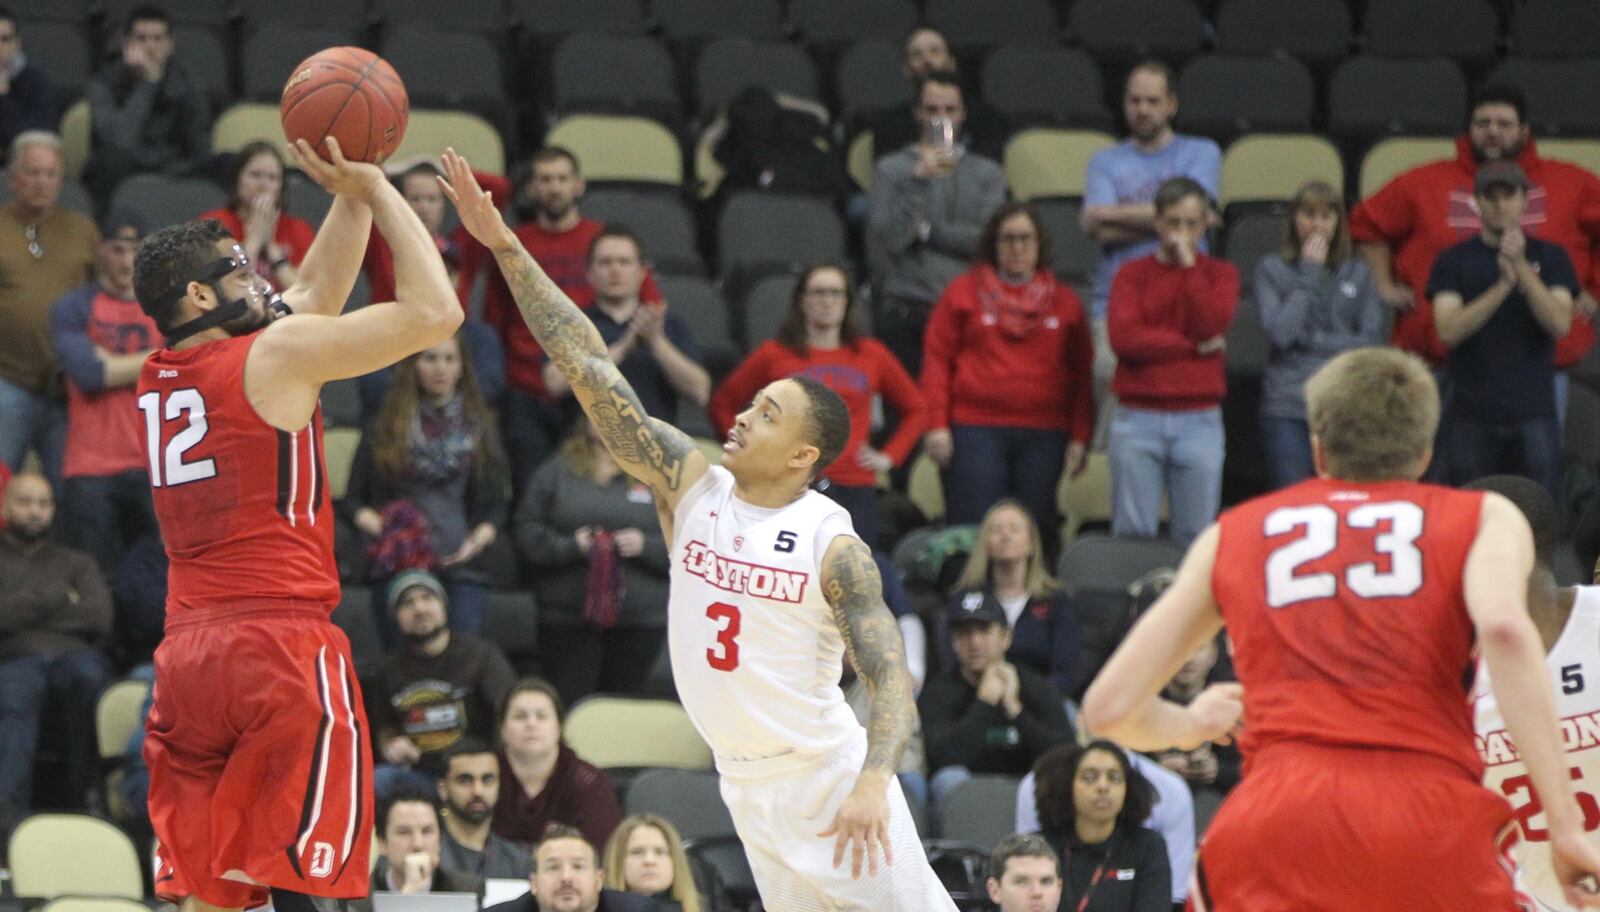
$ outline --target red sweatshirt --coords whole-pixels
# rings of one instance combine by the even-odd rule
[[[362,267],[367,277],[372,301],[377,302],[393,301],[395,297],[394,263],[392,250],[375,225],[372,229]],[[457,298],[466,306],[477,273],[488,260],[488,251],[462,226],[458,225],[454,230],[442,238],[435,239],[454,246],[457,254]],[[474,175],[483,189],[489,191],[496,206],[503,207],[510,198],[510,184],[504,177],[484,172],[474,171]]]
[[[1073,441],[1087,442],[1092,435],[1095,418],[1092,375],[1093,345],[1084,311],[1075,293],[1064,283],[1056,283],[1052,309],[1036,332],[1018,340],[986,317],[979,298],[976,271],[969,271],[952,280],[934,307],[925,331],[922,388],[928,404],[928,428],[947,429],[953,424],[996,427],[1015,427],[1067,431]]]
[[[1393,251],[1395,278],[1420,295],[1425,288],[1434,259],[1445,249],[1481,231],[1473,190],[1477,163],[1466,135],[1456,138],[1457,158],[1420,166],[1399,175],[1350,213],[1350,234],[1355,242],[1384,244]],[[1575,164],[1542,158],[1531,138],[1517,158],[1531,183],[1522,224],[1528,234],[1564,247],[1578,275],[1591,289],[1600,288],[1590,267],[1595,244],[1600,241],[1600,178]],[[1397,314],[1391,342],[1439,364],[1448,352],[1436,333],[1431,302],[1423,299],[1411,310]],[[1585,317],[1576,314],[1570,332],[1557,343],[1555,362],[1559,368],[1578,362],[1595,340],[1595,326]]]
[[[1226,394],[1224,352],[1202,355],[1195,350],[1198,343],[1227,332],[1236,311],[1240,288],[1239,274],[1231,263],[1197,253],[1195,266],[1187,268],[1161,263],[1154,254],[1124,264],[1114,277],[1107,313],[1110,344],[1118,359],[1111,388],[1120,403],[1136,408],[1163,411],[1190,411],[1218,406]]]
[[[725,435],[739,411],[747,407],[761,388],[776,380],[801,375],[815,379],[842,396],[851,418],[850,436],[840,455],[824,473],[824,477],[839,485],[864,487],[876,485],[876,473],[857,462],[857,455],[870,430],[872,396],[879,393],[901,417],[898,425],[882,451],[898,466],[905,460],[925,429],[925,404],[923,396],[901,364],[882,343],[865,337],[853,346],[830,350],[811,350],[803,355],[773,339],[765,342],[731,373],[715,391],[707,408],[713,429]]]

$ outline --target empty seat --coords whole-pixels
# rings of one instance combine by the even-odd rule
[[[647,813],[659,814],[672,822],[685,841],[718,836],[732,836],[735,832],[730,815],[721,796],[717,775],[713,772],[676,769],[651,769],[643,772],[633,780],[624,797],[624,812],[629,815]]]
[[[28,898],[51,898],[64,895],[93,895],[141,899],[143,892],[141,865],[133,841],[113,823],[84,814],[36,813],[18,823],[10,836],[7,855],[11,872],[12,895]]]
[[[268,20],[255,29],[244,40],[240,57],[240,96],[245,99],[277,102],[292,68],[300,61],[326,48],[354,44],[353,37],[349,32],[334,28],[295,24],[288,21]],[[415,82],[416,76],[407,85]]]
[[[1225,53],[1258,55],[1279,52],[1287,53],[1310,63],[1326,63],[1345,57],[1354,39],[1349,8],[1340,0],[1226,0],[1217,13],[1217,49]]]
[[[700,53],[696,62],[695,89],[698,109],[702,115],[708,115],[750,85],[801,98],[814,99],[819,97],[814,66],[805,52],[792,44],[776,42],[760,42],[742,38],[723,38],[712,41]]]
[[[444,32],[408,22],[389,29],[383,45],[383,56],[405,80],[411,103],[418,106],[452,107],[465,106],[487,113],[504,110],[508,106],[498,45],[484,35],[467,32]],[[468,8],[474,4],[457,4]]]
[[[1328,124],[1331,132],[1347,140],[1358,140],[1390,133],[1454,133],[1461,128],[1467,105],[1467,82],[1459,66],[1444,58],[1401,60],[1359,55],[1348,60],[1334,72],[1329,85]]]
[[[493,173],[503,173],[505,168],[504,144],[500,132],[481,117],[469,112],[450,110],[434,110],[413,108],[410,112],[406,132],[391,158],[398,161],[418,154],[437,158],[448,147],[452,147],[478,169]]]
[[[49,77],[59,99],[66,100],[74,99],[81,95],[93,74],[92,67],[94,59],[88,26],[84,23],[25,21],[16,26],[29,61]]]
[[[1595,53],[1594,35],[1600,34],[1600,5],[1588,0],[1531,0],[1518,5],[1513,17],[1511,35],[1517,56],[1537,58],[1587,57]]]
[[[676,91],[671,57],[661,43],[647,37],[579,33],[566,38],[557,49],[552,64],[552,103],[557,113],[585,112],[636,113],[672,122],[679,118],[683,107]]]
[[[1422,164],[1443,159],[1453,159],[1456,154],[1454,139],[1444,136],[1432,137],[1398,137],[1382,140],[1370,148],[1363,157],[1359,178],[1359,196],[1364,199],[1376,193],[1396,175]]]
[[[846,170],[852,181],[863,191],[871,191],[874,171],[874,143],[872,130],[864,130],[852,139],[846,153]]]
[[[286,161],[290,161],[287,142],[282,133],[279,105],[262,102],[245,102],[229,106],[218,115],[212,126],[212,146],[214,152],[234,152],[251,142],[264,139],[277,143]]]
[[[221,29],[228,26],[234,13],[235,4],[226,2],[180,2],[165,4],[157,4],[158,8],[165,10],[174,26],[188,26],[195,25]],[[101,0],[97,5],[108,27],[120,34],[128,13],[135,7],[147,5],[146,0]],[[47,0],[42,5],[54,5],[58,0]],[[24,1],[23,7],[31,5]]]
[[[1228,374],[1247,377],[1258,377],[1264,372],[1271,355],[1271,343],[1265,332],[1259,309],[1254,300],[1248,297],[1241,297],[1235,316],[1226,333],[1225,366]],[[1283,239],[1281,235],[1278,239],[1280,250]]]
[[[1181,71],[1177,92],[1182,100],[1176,119],[1181,129],[1217,137],[1227,137],[1255,130],[1303,130],[1310,129],[1316,95],[1313,77],[1305,65],[1290,57],[1251,57],[1228,55],[1208,55],[1191,60]]]
[[[55,898],[37,907],[40,912],[149,912],[150,907],[137,900],[129,898],[107,897],[68,896]]]
[[[666,38],[675,42],[698,42],[721,37],[744,37],[760,40],[777,40],[783,37],[783,17],[777,0],[653,0],[651,7],[652,16]]]
[[[165,226],[191,220],[202,213],[225,204],[227,196],[218,185],[196,178],[176,178],[158,174],[137,174],[124,179],[113,191],[109,208],[113,210],[125,207],[143,213],[152,228]]]
[[[243,23],[243,35],[252,36],[258,28],[274,23],[302,28],[325,28],[348,34],[352,38],[358,37],[369,23],[366,0],[274,0],[268,3],[245,3],[240,6]],[[344,45],[353,41],[338,42]]]
[[[845,252],[845,230],[838,214],[829,203],[814,198],[749,192],[733,195],[724,207],[717,224],[719,269],[757,272],[793,268],[824,260],[842,260]]]
[[[1593,466],[1600,457],[1600,396],[1582,383],[1569,384],[1563,427],[1564,453],[1586,465]]]
[[[470,31],[491,33],[503,31],[509,25],[500,2],[462,2],[458,0],[372,0],[373,13],[387,25],[392,26],[403,23],[407,26],[425,29],[435,34],[451,31]]]
[[[284,210],[288,214],[306,221],[315,229],[320,227],[333,203],[333,195],[296,168],[288,168],[284,178]]]
[[[141,727],[143,720],[140,712],[150,691],[149,682],[133,679],[126,679],[112,684],[99,697],[96,708],[95,721],[98,752],[103,761],[122,757],[134,732]]]
[[[1007,182],[1014,197],[1020,200],[1027,200],[1037,196],[1083,196],[1086,167],[1094,154],[1114,144],[1112,137],[1101,132],[1038,128],[1022,130],[1007,143],[1003,159]]]
[[[940,835],[945,839],[958,840],[982,846],[992,846],[1015,831],[1016,803],[1020,779],[1014,776],[976,775],[951,789],[945,796],[938,809]]]
[[[1199,8],[1190,0],[1079,0],[1069,10],[1069,25],[1072,32],[1095,57],[1125,62],[1144,56],[1185,57],[1200,50],[1203,34],[1203,24]]]
[[[789,17],[801,37],[811,46],[837,46],[866,39],[899,42],[918,24],[918,10],[910,0],[793,0],[789,5]]]
[[[608,223],[620,223],[627,226],[640,237],[652,268],[658,271],[699,275],[705,270],[696,246],[696,236],[692,215],[681,199],[673,195],[602,188],[586,193],[582,201],[583,215]]]
[[[527,33],[540,36],[564,35],[575,32],[602,32],[626,35],[639,35],[645,32],[645,16],[641,0],[516,0],[515,7],[521,27]]]
[[[219,110],[234,94],[230,78],[233,68],[226,46],[216,28],[204,26],[176,26],[174,30],[174,58],[181,61],[186,71],[204,87],[213,110]]]
[[[587,697],[571,708],[563,725],[562,738],[580,757],[599,767],[647,767],[689,770],[712,770],[712,753],[681,706],[673,701],[601,695]]]
[[[1098,246],[1091,237],[1082,230],[1080,223],[1082,204],[1076,199],[1056,197],[1045,197],[1032,199],[1029,204],[1050,236],[1053,272],[1070,283],[1085,282],[1091,279],[1097,264]]]
[[[1222,158],[1218,201],[1224,208],[1234,204],[1289,200],[1302,183],[1315,179],[1326,181],[1342,194],[1344,187],[1343,163],[1338,150],[1326,138],[1310,134],[1289,135],[1251,135],[1240,138],[1228,147]]]
[[[89,156],[91,131],[91,111],[87,99],[80,99],[65,110],[62,114],[58,129],[61,138],[65,172],[67,177],[74,180],[81,176]]]
[[[1490,81],[1511,83],[1523,89],[1527,97],[1527,120],[1537,135],[1556,134],[1593,135],[1600,132],[1600,96],[1584,87],[1600,86],[1600,59],[1545,60],[1525,58],[1510,58],[1495,68],[1489,77]]]
[[[531,593],[525,589],[509,589],[496,588],[489,591],[484,621],[484,637],[497,645],[519,671],[531,666],[537,661],[538,631],[538,608]]]
[[[722,885],[732,909],[762,909],[760,895],[746,851],[736,835],[685,839],[684,849],[691,863],[712,873],[713,878]]]
[[[1044,0],[986,0],[976,3],[966,0],[928,0],[926,11],[927,24],[940,31],[960,52],[979,51],[1005,44],[1053,43],[1058,40],[1060,25],[1053,7]]]
[[[1273,211],[1257,211],[1244,214],[1231,220],[1224,233],[1223,255],[1238,268],[1243,288],[1247,294],[1252,284],[1256,265],[1263,256],[1283,251],[1289,217],[1286,206]]]
[[[46,2],[38,0],[27,5],[20,17],[25,21],[21,30],[25,41],[27,25],[37,22],[75,22],[80,24],[89,22],[100,5],[99,0],[50,0]]]
[[[1064,547],[1073,541],[1086,524],[1092,523],[1108,525],[1112,515],[1109,458],[1103,452],[1090,452],[1084,472],[1076,478],[1072,478],[1064,471],[1057,489],[1057,506],[1063,520],[1061,540]]]
[[[700,276],[676,275],[668,273],[656,273],[654,278],[671,313],[679,317],[692,328],[696,341],[708,360],[715,354],[726,362],[740,348],[726,302],[708,279]],[[584,203],[586,212],[590,208],[587,196]]]
[[[617,181],[667,184],[676,187],[683,183],[683,164],[681,148],[672,133],[658,123],[639,117],[576,115],[562,119],[547,133],[546,145],[559,145],[571,151],[581,163],[586,180],[590,182]]]
[[[1019,46],[1005,46],[995,50],[984,63],[981,82],[984,100],[1007,117],[1011,124],[1018,127],[1036,124],[1103,127],[1109,125],[1110,117],[1104,106],[1104,89],[1098,64],[1080,49]]]
[[[902,74],[903,54],[899,44],[891,41],[865,40],[855,44],[842,54],[835,72],[839,112],[844,118],[897,106],[910,106],[913,99],[913,87]]]
[[[1496,11],[1488,0],[1372,0],[1364,14],[1365,51],[1382,56],[1448,56],[1470,67],[1482,66],[1493,58],[1500,38],[1500,25]]]
[[[789,310],[798,278],[796,274],[781,274],[766,277],[757,282],[746,294],[742,311],[745,345],[746,350],[753,350],[766,341],[775,338],[778,329]]]
[[[1133,583],[1152,571],[1162,568],[1176,568],[1183,558],[1184,549],[1175,543],[1162,539],[1131,538],[1087,533],[1080,536],[1064,549],[1058,562],[1058,578],[1073,591],[1125,592]]]
[[[1540,137],[1538,145],[1542,158],[1568,161],[1600,174],[1600,140],[1588,139],[1569,139]]]

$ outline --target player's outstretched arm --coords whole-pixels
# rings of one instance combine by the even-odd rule
[[[372,226],[372,212],[360,187],[351,182],[338,180],[337,163],[343,159],[336,140],[329,136],[328,142],[334,165],[300,149],[300,144],[290,145],[290,152],[300,169],[334,196],[333,202],[297,271],[293,284],[281,296],[293,313],[337,316],[344,308],[360,270]]]
[[[1172,748],[1191,749],[1206,742],[1227,738],[1242,715],[1242,689],[1235,683],[1211,685],[1185,708],[1157,696],[1191,654],[1223,627],[1220,614],[1210,588],[1220,532],[1213,524],[1191,545],[1172,584],[1131,630],[1087,691],[1083,705],[1083,722],[1095,736],[1108,738],[1130,749],[1150,751]]]
[[[653,489],[664,518],[669,516],[683,494],[710,466],[688,435],[646,414],[636,394],[617,368],[596,328],[536,262],[505,223],[489,194],[480,188],[466,160],[449,149],[443,157],[445,176],[440,182],[467,230],[494,254],[526,324],[597,427],[608,450],[624,470]]]
[[[892,863],[888,826],[887,790],[897,771],[904,748],[916,730],[916,709],[904,643],[896,621],[883,600],[881,578],[869,548],[858,538],[840,535],[832,541],[823,559],[821,577],[825,598],[831,606],[851,663],[868,688],[870,713],[867,736],[867,755],[855,787],[838,812],[831,827],[818,835],[836,837],[834,864],[839,865],[848,849],[852,856],[852,876],[860,876],[864,860],[871,873],[877,873],[877,850],[882,849],[885,863]]]

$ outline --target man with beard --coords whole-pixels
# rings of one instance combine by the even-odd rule
[[[534,848],[532,858],[534,870],[530,878],[530,893],[490,907],[484,912],[657,912],[659,907],[651,898],[627,892],[602,888],[604,876],[598,850],[574,827],[552,824]]]
[[[1350,235],[1371,268],[1380,295],[1396,312],[1391,341],[1397,346],[1415,352],[1437,367],[1446,358],[1447,348],[1435,329],[1433,306],[1424,293],[1435,258],[1447,248],[1479,233],[1483,225],[1475,199],[1475,178],[1482,163],[1501,160],[1518,163],[1528,180],[1527,203],[1519,224],[1526,233],[1564,248],[1584,289],[1576,300],[1576,318],[1555,347],[1554,364],[1559,369],[1578,362],[1596,339],[1589,316],[1594,310],[1591,246],[1600,239],[1600,178],[1575,164],[1542,158],[1529,131],[1524,93],[1513,85],[1495,84],[1479,90],[1470,112],[1465,132],[1456,139],[1456,158],[1426,164],[1402,173],[1350,212]],[[1556,377],[1558,400],[1564,400],[1564,374]]]
[[[370,714],[383,762],[375,770],[374,786],[380,799],[403,781],[430,791],[445,772],[445,750],[468,736],[485,742],[493,738],[496,713],[515,680],[515,673],[500,649],[486,640],[464,633],[453,633],[447,625],[447,597],[444,587],[431,572],[414,569],[398,574],[389,590],[390,609],[404,640],[401,651],[387,659],[372,681]]]
[[[40,473],[22,472],[7,484],[3,505],[5,527],[0,536],[0,579],[7,581],[0,591],[0,733],[0,832],[6,832],[16,813],[31,807],[33,758],[47,705],[59,707],[59,713],[48,721],[65,739],[67,770],[64,799],[80,807],[93,782],[98,761],[94,733],[94,709],[99,695],[111,678],[110,664],[102,648],[112,629],[112,608],[109,592],[91,556],[46,539],[55,512],[50,483]]]
[[[914,91],[931,71],[958,72],[958,62],[943,34],[935,28],[921,25],[908,35],[903,45],[902,74]],[[918,103],[901,103],[869,113],[864,117],[865,126],[873,132],[874,158],[882,158],[918,141],[924,129]],[[969,149],[995,161],[1002,160],[1006,140],[1010,132],[1004,116],[980,97],[973,97],[968,101],[963,134],[957,138]]]
[[[526,848],[492,833],[491,822],[499,791],[500,768],[497,756],[484,740],[468,735],[462,738],[443,752],[443,772],[438,782],[438,792],[445,808],[440,858],[443,866],[489,878],[527,878],[531,872],[532,860]]]

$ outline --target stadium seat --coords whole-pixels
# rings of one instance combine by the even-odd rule
[[[1080,223],[1082,204],[1077,199],[1057,197],[1039,197],[1030,201],[1030,205],[1050,236],[1053,271],[1064,280],[1074,284],[1091,280],[1097,265],[1099,247],[1089,235],[1083,231]]]
[[[1568,389],[1564,424],[1564,451],[1567,457],[1592,467],[1600,460],[1600,395],[1582,383],[1570,383]]]
[[[1359,178],[1359,196],[1363,199],[1370,197],[1397,175],[1420,165],[1445,159],[1453,159],[1456,155],[1455,140],[1447,136],[1432,137],[1399,137],[1382,140],[1370,148],[1363,157]],[[1541,151],[1545,145],[1540,142]]]
[[[1018,132],[1007,144],[1003,158],[1006,177],[1014,198],[1024,201],[1041,196],[1082,197],[1084,190],[1085,173],[1089,162],[1094,154],[1114,144],[1113,138],[1102,132],[1036,128]]]
[[[149,912],[150,907],[139,901],[131,898],[78,896],[61,896],[36,907],[36,912]]]
[[[1249,131],[1309,130],[1315,105],[1316,91],[1314,79],[1305,65],[1290,57],[1255,57],[1215,54],[1192,59],[1180,73],[1177,92],[1182,100],[1176,119],[1178,128],[1224,140]]]
[[[337,428],[350,429],[359,433],[362,424],[361,405],[358,380],[354,377],[329,382],[323,385],[320,400],[322,406],[325,426],[330,430]],[[333,499],[337,500],[343,494],[335,493]]]
[[[518,671],[524,674],[536,666],[538,641],[538,609],[531,592],[525,589],[504,589],[496,588],[489,591],[484,623],[484,637],[498,646]]]
[[[918,9],[910,0],[790,0],[789,17],[801,39],[814,48],[841,46],[863,40],[876,40],[899,43],[918,23]]]
[[[385,659],[384,650],[380,640],[373,611],[373,599],[383,597],[384,593],[374,591],[367,586],[342,584],[340,601],[329,619],[344,632],[350,644],[352,661],[355,666],[358,679],[366,679],[375,672]]]
[[[133,679],[126,679],[113,683],[98,698],[95,720],[98,751],[102,761],[122,759],[132,734],[142,725],[141,708],[150,691],[149,682]]]
[[[269,3],[240,3],[239,9],[242,19],[242,33],[247,37],[252,35],[260,28],[275,24],[289,24],[301,28],[332,29],[350,36],[350,40],[339,42],[344,44],[355,43],[370,24],[366,0],[273,0]],[[293,55],[285,54],[277,58],[283,65],[292,65],[282,59]],[[293,60],[303,59],[303,54]]]
[[[178,25],[173,27],[174,58],[181,61],[188,73],[200,82],[205,89],[212,111],[220,110],[235,94],[229,78],[234,69],[227,47],[216,27],[196,25]]]
[[[232,105],[223,110],[216,119],[212,128],[212,144],[214,152],[233,152],[253,141],[264,139],[277,143],[281,153],[288,157],[288,147],[282,131],[279,105],[262,102],[244,102]]]
[[[87,99],[80,99],[63,112],[58,129],[62,142],[65,176],[73,180],[81,177],[89,156],[91,131],[91,113]]]
[[[649,767],[682,770],[712,770],[712,753],[682,707],[673,701],[640,699],[617,696],[598,695],[585,698],[569,709],[563,725],[563,739],[580,757],[599,767]]]
[[[652,16],[666,38],[676,43],[696,43],[723,37],[744,37],[757,40],[780,40],[783,36],[783,16],[777,0],[653,0],[651,7]]]
[[[425,155],[435,159],[450,146],[467,159],[474,168],[491,173],[505,173],[504,143],[499,131],[482,117],[466,111],[421,109],[412,108],[406,132],[400,144],[390,156],[391,160],[401,160],[418,155]],[[585,171],[589,163],[585,160]]]
[[[727,133],[730,121],[722,112],[706,112],[712,118],[697,139],[694,150],[695,195],[699,200],[708,200],[717,194],[726,175],[726,170],[716,156],[716,150]],[[828,109],[819,102],[785,93],[776,95],[775,100],[780,108],[809,114],[818,122],[819,130],[828,123],[830,116]],[[831,147],[825,137],[818,135],[813,140],[820,150],[830,153]]]
[[[235,4],[224,2],[178,2],[160,6],[167,11],[174,26],[203,26],[221,29],[230,25],[235,11]],[[120,34],[128,11],[134,7],[144,5],[144,0],[101,0],[98,4],[99,10],[108,27]]]
[[[371,0],[374,14],[386,26],[392,28],[402,23],[408,27],[418,27],[443,37],[443,33],[453,31],[468,31],[490,34],[505,31],[509,24],[500,2],[462,2],[458,0]]]
[[[334,196],[298,169],[291,167],[285,173],[283,194],[286,201],[284,211],[289,215],[305,220],[315,229],[320,227],[333,203]]]
[[[641,0],[515,0],[514,7],[521,28],[524,32],[545,38],[579,32],[598,32],[622,35],[643,35],[646,29],[644,8]]]
[[[497,44],[484,35],[471,32],[445,32],[407,22],[388,29],[381,53],[406,81],[411,106],[451,109],[465,107],[489,117],[510,107],[504,84],[504,73]],[[456,3],[462,8],[476,8],[480,5]]]
[[[903,54],[898,41],[864,40],[853,45],[841,55],[836,71],[836,90],[840,117],[848,120],[859,115],[900,106],[910,106],[913,101],[913,89],[901,72]]]
[[[95,59],[92,48],[90,32],[86,23],[24,21],[17,27],[30,63],[39,67],[49,78],[59,100],[74,100],[82,95],[85,87],[93,75],[92,65]]]
[[[551,103],[556,114],[583,112],[642,115],[673,123],[681,119],[683,104],[674,88],[676,84],[671,56],[660,42],[644,36],[577,33],[566,38],[556,50],[552,65]]]
[[[765,277],[755,283],[745,295],[742,311],[742,319],[745,348],[752,351],[766,341],[774,338],[789,308],[798,278],[798,274],[779,274]]]
[[[50,0],[50,2],[34,2],[25,7],[25,14],[19,16],[23,21],[21,31],[26,41],[27,30],[34,22],[75,22],[80,24],[89,22],[102,4],[97,0]]]
[[[926,7],[926,23],[946,36],[957,54],[981,52],[1003,45],[1052,44],[1059,40],[1061,28],[1054,9],[1046,0],[986,0],[977,4],[970,0],[928,0]]]
[[[1327,64],[1347,56],[1353,40],[1350,10],[1342,0],[1297,0],[1287,3],[1280,0],[1225,0],[1217,13],[1217,50],[1231,54],[1260,55],[1283,52],[1313,65]]]
[[[711,870],[722,885],[729,903],[734,909],[743,910],[761,909],[759,894],[746,852],[736,835],[727,835],[685,840],[684,849],[692,864]]]
[[[715,352],[730,363],[740,349],[726,302],[718,292],[712,282],[701,276],[661,273],[653,276],[671,313],[676,315],[691,327],[704,356],[710,359]],[[585,212],[590,211],[588,195],[584,200]]]
[[[240,95],[241,99],[265,101],[277,104],[285,83],[296,63],[326,48],[358,43],[351,32],[334,27],[318,26],[297,19],[265,20],[245,37],[240,53]],[[407,85],[417,82],[414,76]]]
[[[546,135],[545,144],[562,146],[572,151],[582,164],[585,179],[591,186],[608,181],[669,185],[678,188],[683,182],[683,158],[678,142],[671,132],[657,122],[640,117],[593,115],[573,115],[560,120]]]
[[[1467,105],[1467,82],[1459,66],[1444,57],[1406,60],[1357,55],[1340,64],[1329,83],[1328,127],[1335,136],[1348,141],[1360,141],[1390,133],[1453,133],[1461,129]]]
[[[638,234],[642,241],[651,267],[658,272],[695,275],[704,275],[704,265],[696,247],[696,235],[692,214],[677,195],[602,188],[586,193],[581,201],[584,215],[602,222],[623,224]]]
[[[865,130],[855,136],[851,141],[846,153],[846,170],[852,181],[864,192],[870,192],[872,186],[874,171],[874,143],[872,130]]]
[[[930,522],[943,518],[945,514],[945,502],[939,469],[936,463],[924,452],[917,455],[910,468],[907,485],[907,493],[910,500]]]
[[[191,220],[202,213],[226,203],[227,195],[218,185],[202,179],[169,177],[159,174],[136,174],[123,180],[112,193],[109,208],[113,210],[125,207],[143,213],[152,227],[169,225]]]
[[[48,899],[64,895],[121,897],[136,900],[143,896],[141,864],[132,840],[111,822],[84,814],[60,813],[37,813],[23,819],[10,834],[7,855],[11,872],[11,893],[17,897]]]
[[[1062,552],[1057,567],[1058,579],[1072,591],[1123,592],[1141,577],[1158,568],[1177,568],[1184,555],[1183,547],[1164,539],[1119,537],[1096,533],[1079,534]]]
[[[1515,53],[1520,57],[1541,58],[1589,57],[1596,53],[1594,36],[1600,33],[1600,5],[1588,0],[1532,0],[1516,5],[1511,25],[1511,37]]]
[[[1600,140],[1590,139],[1573,139],[1553,137],[1539,137],[1538,148],[1541,156],[1546,159],[1561,160],[1577,164],[1600,175]]]
[[[1063,519],[1061,542],[1064,547],[1077,537],[1087,524],[1109,524],[1111,513],[1109,459],[1104,452],[1092,451],[1088,454],[1085,471],[1075,479],[1064,472],[1057,489],[1057,508]]]
[[[1367,7],[1364,17],[1365,51],[1370,54],[1389,57],[1419,57],[1444,56],[1452,58],[1469,68],[1478,68],[1488,63],[1495,55],[1500,38],[1498,15],[1489,0],[1373,0]]]
[[[648,769],[635,778],[624,796],[624,812],[629,815],[647,813],[659,814],[672,822],[686,842],[710,837],[731,836],[735,833],[731,816],[721,797],[717,773],[707,770],[662,769]]]
[[[1345,187],[1342,159],[1337,149],[1324,137],[1308,134],[1287,135],[1249,135],[1236,140],[1224,152],[1221,165],[1219,203],[1224,209],[1231,205],[1290,200],[1301,185],[1309,180],[1318,179],[1328,182],[1342,195]]]
[[[756,41],[738,37],[713,39],[698,55],[695,73],[695,92],[697,108],[702,116],[708,116],[748,87],[755,86],[799,98],[819,99],[815,68],[806,53],[795,45],[772,41]]]
[[[1541,137],[1558,134],[1592,136],[1600,132],[1600,98],[1585,88],[1600,84],[1600,59],[1592,58],[1577,60],[1547,60],[1511,57],[1498,65],[1487,78],[1492,82],[1507,82],[1522,88],[1527,97],[1527,120],[1536,135]]]
[[[1253,284],[1255,268],[1260,259],[1267,254],[1280,252],[1283,248],[1290,216],[1286,205],[1249,211],[1231,219],[1224,229],[1222,255],[1239,270],[1243,296],[1248,295]]]
[[[717,223],[718,267],[725,273],[734,269],[750,275],[802,266],[822,260],[843,260],[845,252],[845,228],[835,208],[827,202],[815,198],[748,191],[735,194],[725,204]]]
[[[1225,365],[1229,374],[1252,378],[1261,376],[1267,365],[1271,354],[1271,344],[1265,332],[1258,307],[1252,295],[1241,295],[1234,318],[1226,334]]]
[[[1037,125],[1072,127],[1081,126],[1103,128],[1109,125],[1111,117],[1105,108],[1103,87],[1099,65],[1082,50],[1032,46],[1003,46],[995,50],[984,63],[981,81],[984,100],[1005,116],[1013,127]]]
[[[360,440],[360,431],[354,427],[329,426],[324,429],[324,451],[330,500],[338,501],[346,495],[355,452]],[[331,383],[323,386],[323,403],[327,406],[330,391],[339,384]],[[331,421],[333,416],[325,409],[325,419]],[[359,403],[356,403],[356,416],[359,417]]]
[[[1154,56],[1164,59],[1183,58],[1200,51],[1204,30],[1200,9],[1191,0],[1079,0],[1071,6],[1068,16],[1070,30],[1097,59],[1126,63],[1145,56]]]
[[[1015,832],[1016,798],[1020,780],[1017,776],[976,775],[950,789],[937,809],[939,836],[944,839],[957,840],[982,846],[993,846],[1006,836]]]

